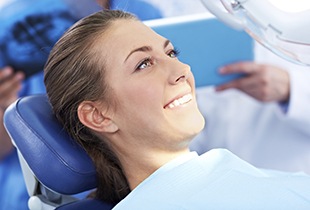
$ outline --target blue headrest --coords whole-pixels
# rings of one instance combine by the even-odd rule
[[[21,98],[11,105],[5,112],[4,121],[6,128],[13,141],[34,174],[42,184],[56,192],[63,194],[74,194],[95,188],[97,185],[95,168],[90,158],[87,154],[64,130],[53,114],[46,95],[34,95]]]

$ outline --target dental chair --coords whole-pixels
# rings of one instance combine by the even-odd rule
[[[101,210],[112,209],[113,205],[93,199],[81,198],[77,194],[91,191],[97,187],[95,168],[90,158],[86,153],[63,129],[54,116],[46,95],[34,95],[20,98],[7,109],[4,116],[4,123],[14,145],[17,149],[28,192],[30,198],[28,204],[30,210],[49,210],[53,209],[62,210],[75,210],[84,209]],[[191,16],[164,19],[144,22],[156,31],[168,38],[181,53],[179,59],[191,65],[193,73],[196,78],[196,86],[215,85],[242,76],[240,75],[221,76],[217,74],[217,68],[226,63],[242,60],[253,60],[252,39],[245,33],[232,30],[213,18],[206,15],[195,15]]]
[[[61,210],[68,209],[80,209],[76,207],[69,208],[69,205],[61,206],[64,204],[77,205],[73,202],[79,199],[71,195],[94,189],[96,186],[96,172],[91,160],[83,149],[71,139],[53,115],[50,105],[45,94],[42,95],[35,95],[21,98],[9,107],[5,113],[4,121],[6,128],[10,135],[14,145],[18,150],[19,159],[21,164],[27,188],[28,193],[30,197],[28,205],[31,210],[43,210],[56,209]],[[86,199],[78,205],[94,205],[99,207],[103,210],[112,208],[112,205],[88,199]]]

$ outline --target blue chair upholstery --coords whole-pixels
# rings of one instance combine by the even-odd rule
[[[18,150],[23,170],[23,173],[28,168],[30,174],[34,176],[32,183],[29,182],[27,186],[28,192],[31,197],[30,201],[35,203],[39,198],[42,202],[48,200],[53,203],[54,208],[46,208],[49,209],[67,210],[72,209],[78,210],[81,209],[111,209],[112,206],[96,200],[90,199],[75,201],[75,199],[67,199],[61,195],[71,195],[90,190],[96,187],[96,175],[95,168],[91,160],[83,149],[69,137],[55,118],[52,112],[46,95],[34,95],[20,98],[5,111],[4,122],[7,130],[11,137],[14,144]],[[214,85],[243,76],[239,75],[222,76],[217,74],[217,68],[226,63],[241,60],[253,60],[252,41],[244,32],[239,32],[232,30],[215,19],[204,16],[195,16],[194,18],[188,17],[162,19],[144,22],[156,31],[169,39],[177,48],[181,50],[180,59],[181,60],[191,65],[193,73],[196,79],[196,86]]]
[[[82,148],[74,141],[69,136],[63,129],[55,117],[52,112],[51,107],[45,94],[41,94],[24,97],[19,99],[8,108],[5,113],[4,120],[6,128],[10,135],[14,145],[18,148],[19,154],[25,161],[36,178],[42,185],[38,191],[41,192],[48,192],[43,196],[55,198],[56,202],[61,202],[59,196],[51,196],[51,191],[61,195],[72,195],[96,188],[96,173],[95,168],[90,158]],[[101,209],[111,209],[111,205],[94,201],[94,204],[102,203]],[[39,195],[36,190],[37,186],[27,192],[32,196]],[[88,200],[80,204],[84,206],[92,200]],[[73,203],[72,209],[77,209],[77,203]],[[65,209],[69,209],[70,205],[66,205]]]
[[[73,141],[63,129],[54,116],[46,95],[35,95],[27,97],[21,98],[8,108],[4,119],[6,127],[14,143],[26,161],[33,172],[43,185],[53,190],[62,194],[76,194],[96,187],[96,172],[91,160],[84,150]],[[67,183],[64,189],[64,183]]]

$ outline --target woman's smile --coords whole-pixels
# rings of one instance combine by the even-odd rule
[[[181,97],[176,97],[178,98],[174,99],[163,107],[166,109],[167,108],[172,109],[188,103],[191,101],[192,101],[193,97],[191,93],[187,93],[189,94],[182,95]]]

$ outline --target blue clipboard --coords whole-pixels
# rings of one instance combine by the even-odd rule
[[[149,26],[156,32],[170,40],[177,49],[180,50],[179,60],[190,65],[196,81],[196,86],[219,85],[243,76],[242,74],[219,75],[218,71],[221,66],[238,61],[249,61],[253,60],[253,39],[246,33],[242,31],[237,31],[228,27],[221,22],[207,14],[200,14],[196,15],[192,15],[161,19],[149,21],[145,21],[145,24]]]

